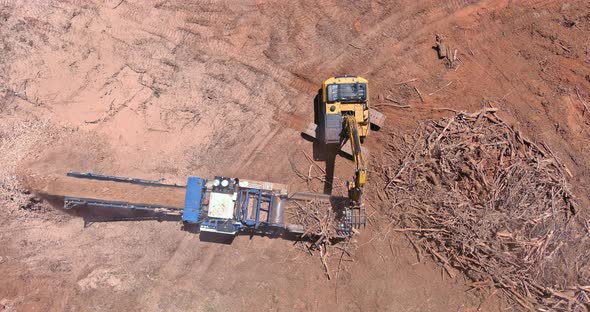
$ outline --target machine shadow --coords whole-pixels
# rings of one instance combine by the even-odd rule
[[[236,237],[235,235],[229,235],[216,233],[204,232],[200,232],[199,239],[203,242],[213,243],[220,244],[231,245]]]
[[[321,134],[322,125],[321,114],[320,114],[322,95],[322,89],[319,88],[314,98],[314,122],[317,126],[315,130],[315,138],[303,132],[301,135],[305,140],[312,142],[313,146],[313,159],[316,161],[321,161],[326,163],[325,172],[325,181],[323,193],[328,195],[332,193],[335,167],[335,160],[337,155],[341,154],[337,145],[326,145],[321,142],[322,132]]]
[[[48,204],[54,209],[70,216],[82,218],[84,222],[84,227],[88,227],[94,223],[101,222],[128,221],[141,221],[146,220],[169,221],[179,221],[181,220],[180,216],[166,215],[166,214],[147,211],[140,211],[128,210],[104,207],[96,207],[86,206],[76,207],[69,209],[64,209],[64,196],[53,195],[44,193],[40,194],[36,194],[42,201]]]
[[[181,216],[169,215],[147,211],[128,210],[104,207],[81,206],[68,209],[64,209],[64,197],[62,196],[41,193],[36,195],[40,201],[48,204],[53,208],[62,213],[75,217],[82,218],[84,224],[84,228],[90,227],[93,223],[112,222],[137,221],[153,221],[164,222],[162,221],[181,223]],[[237,236],[201,231],[198,224],[183,223],[181,229],[182,230],[199,236],[200,241],[212,243],[231,245]],[[285,230],[270,234],[254,234],[246,232],[237,234],[241,236],[260,237],[267,237],[273,239],[281,239],[295,242],[306,240],[300,234],[290,233]],[[334,204],[339,202],[336,198]]]
[[[190,232],[195,234],[199,234],[200,241],[205,242],[221,244],[231,245],[237,236],[248,236],[251,240],[255,237],[266,237],[272,239],[279,239],[291,241],[296,242],[305,240],[305,238],[302,238],[300,234],[289,233],[288,231],[284,230],[278,231],[272,234],[264,234],[256,233],[240,232],[235,235],[230,235],[200,231],[198,225],[188,224],[184,224],[182,230]]]

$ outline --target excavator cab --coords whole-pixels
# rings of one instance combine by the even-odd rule
[[[325,144],[340,144],[343,140],[344,117],[352,116],[358,125],[359,138],[362,142],[368,134],[370,126],[368,96],[368,81],[364,78],[352,76],[339,76],[337,77],[332,77],[323,82],[322,87],[322,94],[319,112],[321,127],[319,132],[321,141]]]
[[[307,136],[312,138],[323,145],[335,145],[339,144],[340,151],[353,157],[352,148],[348,142],[346,132],[345,117],[352,117],[356,123],[360,142],[363,143],[371,129],[379,129],[384,124],[385,116],[381,113],[371,108],[369,104],[368,81],[364,78],[357,76],[338,76],[329,78],[323,82],[315,104],[315,123],[309,123],[302,132]]]

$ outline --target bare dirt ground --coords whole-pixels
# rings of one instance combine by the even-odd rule
[[[368,138],[372,164],[382,166],[384,148],[393,149],[388,131],[400,136],[413,132],[420,120],[448,115],[441,108],[475,111],[488,104],[500,109],[499,115],[521,129],[529,138],[545,142],[573,174],[570,180],[585,217],[588,202],[590,171],[587,100],[590,96],[589,38],[590,6],[584,1],[561,2],[557,1],[226,1],[7,1],[0,3],[0,309],[24,311],[35,310],[187,310],[210,311],[258,310],[461,311],[517,309],[492,290],[482,293],[473,292],[461,277],[450,280],[433,261],[418,262],[411,244],[401,235],[389,232],[380,214],[387,206],[375,196],[382,181],[369,177],[368,206],[373,213],[369,227],[358,236],[355,258],[338,280],[326,281],[320,263],[283,239],[239,237],[230,245],[200,241],[197,235],[180,230],[180,224],[157,221],[96,223],[84,228],[82,218],[66,214],[29,194],[22,182],[44,189],[58,186],[47,182],[71,170],[92,172],[184,183],[185,177],[223,175],[288,183],[293,191],[309,188],[293,171],[293,164],[308,167],[303,151],[311,154],[312,144],[300,138],[299,129],[313,118],[313,99],[322,80],[332,75],[355,74],[369,78],[372,104],[399,102],[411,108],[379,107],[388,117],[386,128]],[[447,68],[432,49],[435,34],[443,34],[459,60],[454,68]],[[351,172],[349,160],[337,159],[337,193]]]

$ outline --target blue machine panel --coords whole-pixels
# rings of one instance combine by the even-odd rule
[[[189,177],[187,182],[184,206],[182,220],[189,223],[198,223],[199,221],[200,212],[204,190],[204,187],[206,183],[206,180],[196,177]]]

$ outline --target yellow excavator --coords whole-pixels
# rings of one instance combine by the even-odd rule
[[[323,82],[316,104],[316,123],[308,125],[303,133],[314,138],[323,145],[337,145],[341,151],[351,156],[355,165],[355,173],[354,180],[348,182],[348,189],[352,207],[362,207],[362,198],[363,188],[366,181],[366,165],[364,157],[366,150],[361,145],[372,129],[380,129],[385,121],[385,115],[369,107],[368,81],[362,77],[354,76],[339,76],[329,78]],[[360,214],[360,223],[364,223],[364,215]]]

